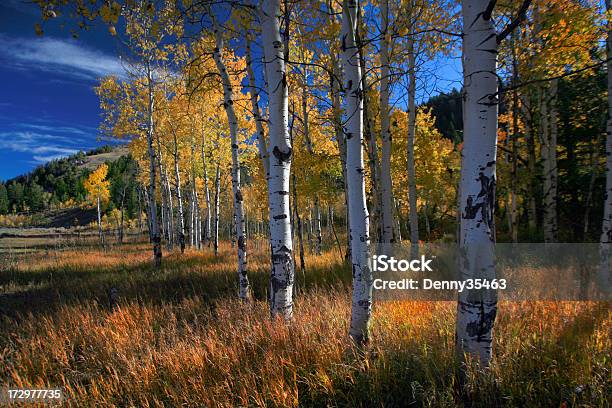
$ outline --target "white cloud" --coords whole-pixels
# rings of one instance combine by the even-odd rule
[[[44,164],[53,160],[59,159],[63,158],[67,156],[67,154],[59,153],[61,154],[54,154],[43,156],[38,155],[34,155],[32,159],[35,164]],[[70,153],[70,155],[77,153],[78,151],[75,150]]]
[[[78,135],[89,135],[96,132],[95,128],[84,129],[70,126],[56,126],[46,125],[31,123],[23,123],[18,126],[29,129],[33,129],[38,131],[51,132],[56,132],[73,134]]]
[[[22,153],[28,153],[32,155],[32,159],[37,163],[44,163],[54,159],[71,155],[77,153],[80,149],[75,146],[70,146],[77,141],[68,137],[49,134],[25,131],[10,131],[6,132],[0,132],[0,139],[3,139],[2,149]]]
[[[5,58],[6,63],[20,69],[37,70],[52,72],[94,80],[109,75],[124,76],[125,74],[119,58],[88,47],[74,40],[66,40],[49,37],[35,38],[10,38],[0,34],[0,52]]]

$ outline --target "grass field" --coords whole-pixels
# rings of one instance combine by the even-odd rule
[[[302,406],[359,407],[460,406],[469,400],[474,406],[543,407],[580,406],[606,407],[611,405],[611,319],[609,303],[581,302],[539,302],[501,303],[496,326],[495,356],[491,369],[484,372],[469,370],[466,387],[467,399],[461,397],[453,355],[455,302],[375,302],[371,343],[364,354],[354,350],[347,336],[350,307],[350,273],[334,251],[306,258],[307,273],[297,272],[295,319],[288,323],[270,320],[266,299],[269,259],[263,245],[250,256],[249,265],[254,300],[246,304],[238,301],[233,249],[224,242],[218,259],[208,250],[166,255],[161,272],[151,269],[149,244],[129,244],[109,250],[71,248],[11,256],[0,263],[0,384],[22,387],[63,387],[69,406],[166,407]],[[117,308],[110,307],[107,293],[113,287],[118,289]]]

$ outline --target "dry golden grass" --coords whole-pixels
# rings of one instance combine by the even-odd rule
[[[236,279],[233,269],[233,250],[225,243],[217,260],[208,251],[167,255],[162,272],[152,272],[148,244],[131,244],[108,252],[78,249],[22,256],[0,274],[0,344],[0,383],[18,387],[63,386],[69,406],[133,407],[182,406],[230,407],[238,406],[277,407],[306,406],[455,406],[460,403],[453,352],[455,306],[453,302],[380,302],[375,305],[372,327],[372,341],[365,355],[355,351],[347,337],[350,275],[335,252],[307,258],[308,273],[298,275],[298,293],[293,322],[271,321],[266,301],[268,258],[263,250],[251,256],[249,263],[255,301],[245,305],[236,299]],[[490,371],[483,373],[470,372],[467,390],[475,406],[610,406],[610,311],[608,303],[568,302],[501,303],[496,328],[495,359]],[[119,288],[119,307],[110,309],[105,294],[110,287]]]

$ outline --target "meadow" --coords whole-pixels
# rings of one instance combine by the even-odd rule
[[[248,264],[253,294],[250,303],[238,301],[233,247],[223,241],[218,258],[208,249],[165,255],[161,271],[151,267],[149,243],[130,243],[107,250],[94,247],[54,247],[30,253],[0,253],[0,383],[16,387],[63,387],[66,406],[83,407],[245,407],[389,407],[426,406],[439,407],[470,406],[485,407],[603,407],[611,405],[612,388],[610,382],[611,319],[609,302],[501,302],[496,323],[493,363],[488,371],[469,368],[464,388],[459,385],[454,353],[455,302],[375,301],[372,322],[372,339],[366,350],[356,350],[347,335],[350,310],[350,271],[335,251],[306,256],[306,273],[297,272],[294,320],[272,320],[266,299],[270,261],[263,240],[252,248]],[[117,289],[117,296],[109,298],[111,288]]]

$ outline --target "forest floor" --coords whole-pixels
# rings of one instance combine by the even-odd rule
[[[347,337],[350,308],[350,272],[335,251],[306,257],[307,272],[298,272],[294,319],[289,323],[271,320],[266,301],[269,257],[263,241],[250,253],[249,268],[254,301],[242,304],[237,298],[234,251],[227,242],[222,244],[218,259],[210,249],[165,255],[161,271],[153,271],[149,244],[132,243],[107,250],[73,247],[0,257],[0,304],[0,385],[19,387],[62,387],[68,406],[88,407],[203,406],[210,407],[261,406],[281,407],[302,406],[354,407],[463,406],[469,399],[473,406],[544,407],[577,406],[611,406],[610,357],[612,319],[609,302],[501,302],[495,328],[494,361],[485,373],[469,369],[463,394],[459,390],[453,353],[455,302],[376,301],[372,322],[372,340],[364,354],[354,349]],[[118,289],[116,307],[109,306],[109,288]]]

